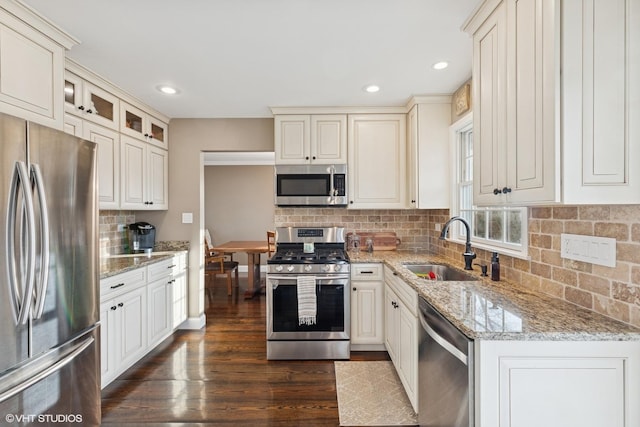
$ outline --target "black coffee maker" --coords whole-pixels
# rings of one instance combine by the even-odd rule
[[[131,224],[128,226],[129,230],[128,234],[129,240],[129,246],[131,253],[151,253],[155,244],[155,226],[146,222],[137,222]]]

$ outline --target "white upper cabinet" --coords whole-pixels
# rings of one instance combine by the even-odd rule
[[[120,129],[121,133],[125,134],[150,143],[162,148],[168,149],[168,125],[162,121],[139,109],[123,101],[120,105]]]
[[[90,123],[84,123],[83,130],[83,138],[97,144],[98,148],[98,183],[99,205],[100,209],[118,209],[120,200],[120,176],[119,172],[120,168],[120,134],[114,130],[106,128]]]
[[[328,115],[276,115],[274,121],[274,132],[276,164],[343,164],[347,162],[347,132],[346,115],[342,114]]]
[[[562,79],[563,125],[561,135],[563,146],[563,157],[567,160],[564,165],[564,202],[569,203],[606,203],[635,204],[640,202],[640,1],[636,0],[578,1],[563,1],[562,8],[563,47],[562,52]]]
[[[448,209],[450,205],[450,165],[449,142],[449,127],[451,119],[451,106],[449,97],[436,96],[432,97],[422,97],[421,101],[412,107],[407,116],[408,150],[407,170],[408,200],[408,207],[426,209]]]
[[[146,210],[168,210],[168,152],[141,141],[122,135],[121,140],[120,166],[121,180],[121,209]]]
[[[406,114],[355,114],[348,116],[348,144],[349,208],[366,209],[401,209],[406,208],[406,159]]]
[[[17,2],[4,2],[0,9],[0,111],[61,130],[64,128],[63,109],[63,83],[65,50],[78,43],[70,37]]]
[[[474,35],[474,202],[480,205],[513,204],[522,205],[558,202],[571,203],[640,203],[640,151],[629,142],[639,138],[640,106],[640,85],[634,84],[640,72],[640,0],[586,1],[496,0],[486,2],[467,23],[466,30]]]
[[[115,130],[119,129],[119,100],[117,96],[86,80],[78,76],[71,72],[65,71],[64,91],[65,109],[67,113],[76,115],[84,119]]]

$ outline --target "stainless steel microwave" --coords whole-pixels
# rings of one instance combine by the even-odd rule
[[[276,165],[274,182],[275,204],[279,206],[347,206],[347,164],[337,164],[335,165]]]

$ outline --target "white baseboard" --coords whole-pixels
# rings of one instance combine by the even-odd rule
[[[203,312],[199,317],[189,317],[180,325],[178,329],[189,330],[198,330],[203,328],[206,324],[206,317]]]

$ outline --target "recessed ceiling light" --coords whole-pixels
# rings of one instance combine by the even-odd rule
[[[440,70],[444,69],[448,67],[448,62],[444,61],[442,61],[434,64],[432,65],[433,69],[438,70]]]
[[[376,85],[369,85],[365,87],[364,90],[369,93],[374,93],[379,91],[380,89],[380,87]]]
[[[176,94],[178,93],[177,89],[167,85],[162,85],[157,87],[158,90],[165,94],[171,95]]]

